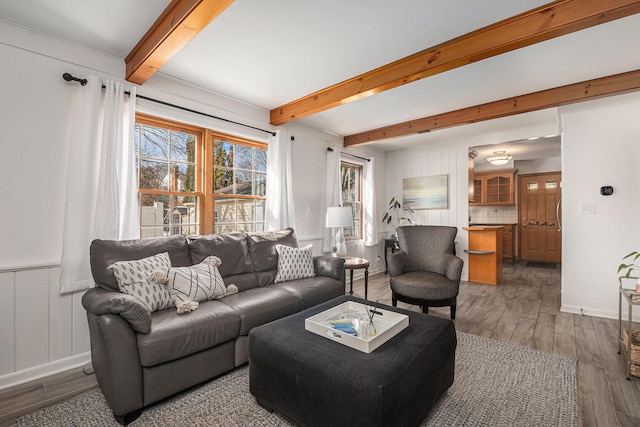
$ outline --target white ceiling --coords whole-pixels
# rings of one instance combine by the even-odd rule
[[[327,0],[320,2],[293,0],[237,0],[162,68],[161,73],[257,106],[271,109],[400,58],[546,3],[541,0],[406,0],[399,2],[384,0]],[[485,60],[301,119],[308,124],[341,136],[500,99],[640,68],[640,15],[635,15]],[[1,0],[0,19],[85,46],[123,59],[169,3],[169,0],[111,0],[107,1],[65,0]],[[381,150],[391,150],[416,145],[447,131],[438,132],[374,143]],[[496,120],[494,126],[504,126],[504,121]],[[555,120],[555,114],[547,114],[550,120]],[[516,119],[527,122],[527,115]],[[541,116],[531,115],[533,122]]]

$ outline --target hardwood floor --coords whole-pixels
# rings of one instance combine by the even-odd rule
[[[463,282],[461,286],[455,323],[458,330],[514,344],[572,357],[578,360],[579,421],[581,426],[640,426],[640,378],[627,379],[622,357],[617,354],[617,321],[560,312],[560,269],[527,268],[524,263],[504,264],[503,282],[497,286]],[[84,375],[80,369],[67,372],[5,390],[0,391],[0,426],[13,426],[18,416],[69,398],[97,386],[94,375]],[[368,299],[391,304],[388,274],[377,274],[369,277]],[[449,318],[449,308],[431,308],[430,314]],[[364,295],[364,280],[354,281],[354,294]],[[419,307],[399,303],[399,306],[420,312]],[[611,292],[616,292],[616,286],[611,286]]]

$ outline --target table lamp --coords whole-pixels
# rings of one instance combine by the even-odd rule
[[[335,244],[337,248],[337,255],[342,257],[347,254],[344,235],[343,231],[343,227],[348,226],[353,226],[354,224],[352,210],[350,207],[329,207],[327,210],[326,223],[326,227],[338,228],[335,238]]]

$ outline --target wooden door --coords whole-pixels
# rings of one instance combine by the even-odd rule
[[[561,262],[561,242],[562,238],[561,227],[561,172],[540,174],[524,175],[519,177],[519,205],[520,258],[524,260],[552,262]]]

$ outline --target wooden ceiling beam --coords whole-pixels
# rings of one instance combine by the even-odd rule
[[[386,139],[404,136],[489,120],[588,100],[640,90],[640,69],[629,72],[605,77],[518,96],[417,119],[372,130],[344,137],[344,147],[356,146]]]
[[[280,125],[362,98],[497,55],[627,16],[640,13],[640,0],[558,0],[548,4],[475,31],[396,61],[273,109],[270,113],[270,124]]]
[[[235,0],[173,0],[150,28],[125,59],[126,69],[126,80],[138,84],[143,84],[173,56],[231,4]]]

